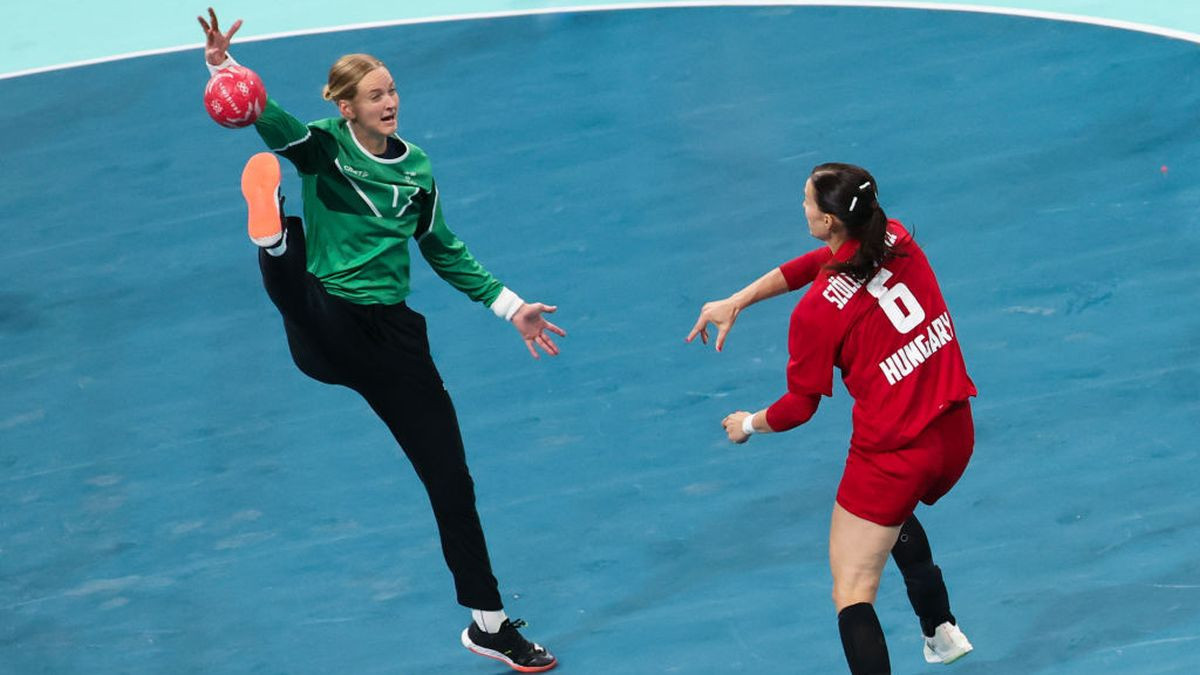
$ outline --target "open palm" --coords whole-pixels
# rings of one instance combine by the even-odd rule
[[[226,60],[229,46],[233,36],[243,23],[241,19],[236,20],[226,34],[220,31],[218,20],[214,10],[210,7],[208,10],[210,21],[206,22],[202,16],[197,18],[205,33],[206,38],[205,53],[206,61],[213,66],[219,65]]]

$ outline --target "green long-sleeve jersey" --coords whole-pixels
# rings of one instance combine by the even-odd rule
[[[293,162],[302,180],[303,214],[306,225],[307,268],[330,293],[359,304],[395,304],[405,299],[410,291],[409,238],[416,239],[420,251],[438,275],[471,298],[491,307],[504,288],[472,255],[445,223],[428,157],[420,148],[397,137],[407,149],[393,160],[375,156],[360,145],[343,118],[328,118],[304,125],[270,98],[254,127],[271,150]]]

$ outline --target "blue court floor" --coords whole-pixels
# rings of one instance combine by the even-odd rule
[[[510,615],[529,621],[528,635],[554,649],[564,673],[840,673],[845,667],[829,593],[827,523],[850,432],[848,399],[840,388],[806,427],[732,447],[718,425],[730,410],[762,408],[783,392],[790,299],[776,299],[742,314],[723,353],[682,342],[703,302],[729,294],[779,263],[816,247],[803,225],[800,190],[811,167],[826,160],[860,163],[876,173],[884,208],[914,229],[937,271],[976,385],[977,453],[961,483],[937,506],[919,511],[949,584],[954,612],[977,650],[952,670],[963,675],[1195,673],[1200,665],[1200,506],[1196,503],[1200,429],[1200,133],[1200,48],[1189,42],[1081,24],[958,12],[838,7],[730,7],[571,13],[391,27],[240,44],[233,54],[261,74],[272,96],[303,120],[334,114],[319,94],[328,67],[342,52],[369,51],[387,62],[401,89],[401,134],[431,154],[449,224],[488,268],[525,298],[559,304],[562,356],[532,362],[515,332],[415,263],[411,305],[428,317],[435,357],[458,408],[494,565]],[[243,161],[263,147],[254,131],[219,129],[201,110],[205,70],[198,50],[0,80],[2,146],[0,214],[0,673],[502,673],[457,644],[468,614],[456,605],[423,490],[384,427],[354,394],[308,380],[292,367],[278,317],[261,288],[237,182]],[[896,674],[929,673],[899,574],[889,568],[877,604]],[[298,180],[287,166],[284,190],[298,203]]]

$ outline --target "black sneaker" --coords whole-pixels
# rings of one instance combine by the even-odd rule
[[[502,624],[498,633],[490,634],[479,628],[473,621],[462,633],[461,639],[463,646],[477,654],[502,661],[514,670],[522,672],[543,672],[554,668],[557,664],[556,658],[544,648],[525,639],[517,629],[527,624],[522,619],[512,623],[506,619]]]

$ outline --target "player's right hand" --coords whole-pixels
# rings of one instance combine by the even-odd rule
[[[740,312],[740,308],[732,297],[722,300],[705,303],[702,307],[698,318],[691,331],[684,341],[690,343],[696,335],[700,335],[703,344],[707,344],[709,339],[708,324],[712,323],[717,329],[715,347],[717,351],[722,351],[726,337]]]
[[[210,22],[206,22],[202,16],[197,18],[205,33],[206,38],[205,53],[206,60],[210,65],[217,66],[224,62],[228,56],[227,52],[233,36],[243,23],[241,19],[236,20],[227,33],[220,32],[217,16],[211,6],[208,10]]]

